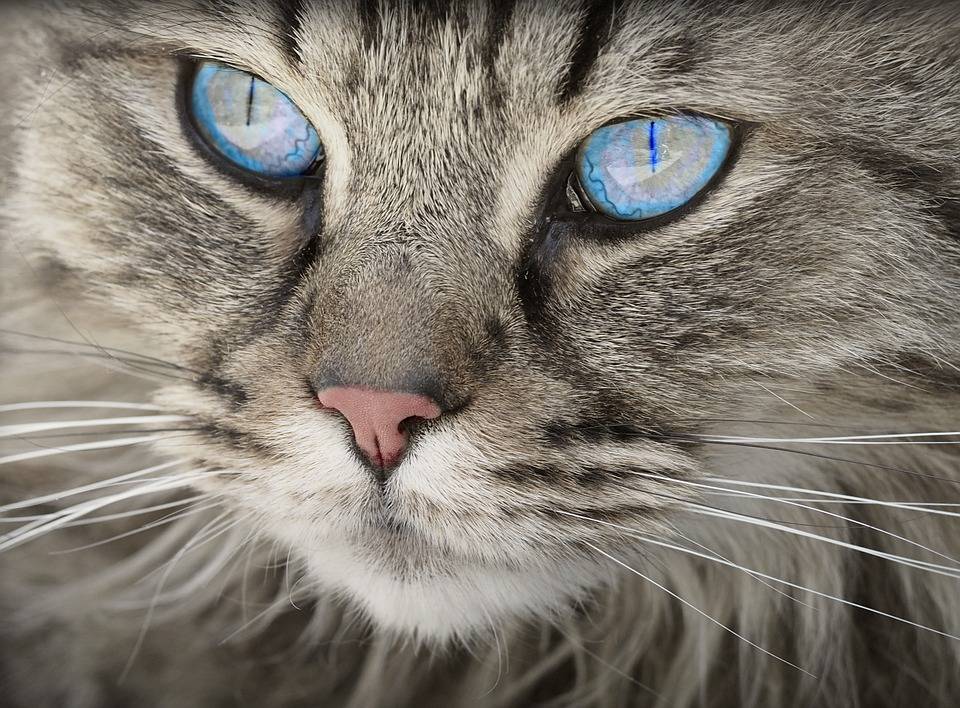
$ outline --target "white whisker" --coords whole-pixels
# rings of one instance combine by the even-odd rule
[[[166,438],[172,435],[156,434],[122,438],[112,440],[80,443],[9,455],[0,458],[0,465],[74,452],[81,452],[131,446]]]
[[[245,517],[229,520],[230,512],[224,512],[204,526],[197,534],[180,549],[174,557],[161,566],[164,570],[158,584],[157,589],[147,609],[147,613],[135,644],[122,672],[119,681],[123,682],[131,669],[136,658],[142,646],[154,614],[161,597],[163,587],[179,560],[192,549],[218,537],[240,523]],[[227,523],[211,533],[210,529],[216,527],[227,517]],[[205,535],[209,537],[201,543],[200,539]]]
[[[218,642],[218,646],[223,646],[250,627],[270,614],[276,612],[287,604],[287,597],[281,597],[270,603],[261,611],[232,631]]]
[[[129,511],[90,517],[85,517],[78,520],[63,524],[62,528],[69,528],[99,523],[103,523],[145,514],[185,504],[197,499],[206,497],[206,494],[195,497],[191,497],[184,500],[177,500],[149,507],[139,508]],[[61,515],[58,510],[50,513],[16,517],[0,517],[0,523],[23,523],[57,519]],[[148,482],[168,481],[173,477],[165,477],[163,478],[149,478]]]
[[[162,411],[163,409],[155,405],[112,401],[91,401],[65,400],[63,401],[40,401],[5,404],[0,404],[0,413],[30,410],[83,408],[84,409],[115,409],[149,411]]]
[[[181,550],[187,550],[201,547],[218,536],[226,527],[230,527],[234,521],[238,522],[249,518],[254,514],[251,512],[241,517],[229,518],[234,512],[228,509],[224,511],[201,528]],[[184,556],[178,553],[147,574],[135,583],[139,585],[146,583],[153,577],[157,575],[163,576],[167,574],[171,565],[175,564]]]
[[[833,595],[791,582],[733,562],[675,544],[648,536],[628,527],[564,511],[553,510],[557,513],[592,522],[627,532],[630,536],[650,544],[681,552],[749,573],[768,580],[777,583],[858,609],[868,612],[926,631],[960,642],[960,637],[917,622]]]
[[[752,498],[779,503],[835,518],[860,527],[869,529],[883,535],[890,537],[954,563],[960,564],[958,560],[936,550],[905,537],[874,525],[804,503],[783,500],[765,495],[740,490],[740,495],[745,498]],[[658,479],[696,488],[714,491],[727,492],[727,488],[715,485],[706,484],[689,480],[675,479],[663,475],[635,472],[636,476]],[[960,566],[954,569],[960,574]],[[716,511],[727,511],[718,509]]]
[[[768,656],[789,666],[813,678],[817,678],[814,674],[791,662],[775,654],[737,632],[702,610],[678,594],[644,574],[587,541],[583,541],[583,543],[623,568],[652,584],[711,622],[723,629],[747,644]]]
[[[75,527],[100,523],[106,523],[136,516],[139,516],[178,507],[187,505],[200,500],[208,498],[206,493],[197,495],[155,505],[126,511],[92,517],[85,517],[65,525],[65,527]]]
[[[875,505],[919,512],[960,518],[960,513],[940,510],[932,507],[943,507],[960,506],[959,504],[893,501],[878,500],[838,493],[818,490],[810,490],[804,488],[714,477],[704,479],[710,483],[760,488],[802,494],[819,496],[843,502],[859,503]],[[817,503],[824,503],[821,499]]]
[[[793,497],[758,495],[757,498],[776,502],[797,502],[820,505],[849,506],[895,506],[924,514],[928,508],[946,507],[960,507],[958,503],[918,502],[899,502],[895,505],[887,504],[873,500],[849,500],[825,499],[814,496],[802,497]],[[712,497],[729,497],[743,499],[750,498],[751,496],[739,490],[730,490],[722,492],[705,492]],[[948,515],[955,515],[948,512]]]
[[[846,505],[873,505],[892,506],[881,502],[869,500],[857,501],[852,501],[833,500],[804,497],[768,497],[773,500],[807,502],[819,504]],[[946,507],[960,507],[960,504],[956,503],[922,502],[899,502],[898,505],[913,511],[925,512],[927,508]],[[742,496],[742,493],[731,492],[731,494],[738,496]]]
[[[686,503],[687,508],[693,513],[715,517],[784,532],[793,535],[801,536],[883,559],[917,569],[952,578],[960,579],[960,569],[910,558],[858,545],[816,534],[807,531],[764,519],[742,515],[734,512],[724,511],[692,503]]]
[[[914,438],[935,438],[960,436],[960,432],[930,432],[849,436],[816,437],[798,438],[764,437],[701,435],[690,436],[694,439],[707,442],[778,443],[813,444],[881,445],[902,444],[946,445],[953,444],[960,444],[960,441],[942,441],[914,440]]]
[[[147,415],[140,416],[53,422],[19,424],[0,426],[0,438],[31,434],[37,432],[92,427],[104,427],[122,425],[150,423],[156,424],[163,423],[185,422],[192,421],[189,417],[177,415]]]
[[[802,605],[811,609],[815,609],[810,605],[794,597],[780,588],[776,588],[767,581],[756,574],[745,568],[741,567],[742,571],[769,589],[798,604]],[[720,559],[732,564],[730,560],[723,555],[688,536],[679,531],[675,526],[669,525],[673,534],[681,538],[687,542]]]
[[[814,416],[811,415],[799,407],[778,394],[773,390],[750,377],[747,377],[751,382],[761,388],[769,394],[788,406],[811,420],[816,420]]]
[[[193,482],[216,474],[208,472],[201,473],[191,472],[176,477],[143,485],[134,489],[75,505],[54,513],[44,519],[31,523],[0,536],[0,553],[23,544],[31,539],[57,529],[72,521],[111,504],[144,495],[186,487]]]
[[[117,609],[132,610],[144,609],[153,606],[175,603],[187,598],[207,585],[240,549],[243,544],[225,544],[224,548],[204,564],[204,572],[195,572],[180,586],[166,592],[159,592],[169,578],[169,573],[164,573],[165,579],[149,603],[131,601],[112,603]],[[201,531],[184,548],[186,552],[194,551],[215,540],[224,534],[234,529],[250,517],[247,515],[231,518],[232,512],[226,511],[217,517],[220,521]],[[162,570],[172,570],[174,565],[186,554],[179,554],[162,565],[147,577],[151,576]]]
[[[218,507],[221,502],[215,501],[205,505],[195,505],[188,509],[167,515],[157,520],[128,531],[91,543],[58,551],[52,551],[50,555],[60,555],[82,551],[97,547],[163,526],[193,515]],[[208,498],[208,495],[198,495],[179,502],[155,506],[140,512],[157,511],[194,502]]]
[[[187,461],[184,459],[168,462],[105,480],[38,497],[34,497],[21,501],[0,506],[0,514],[13,510],[32,507],[60,501],[66,498],[119,485],[139,479],[147,475],[173,467]]]

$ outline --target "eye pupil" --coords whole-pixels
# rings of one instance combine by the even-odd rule
[[[248,100],[247,117],[246,124],[249,128],[251,122],[254,104],[254,96],[257,79],[251,75]]]
[[[726,123],[700,116],[683,115],[664,118],[626,121],[602,127],[588,137],[578,151],[576,170],[584,195],[597,212],[619,221],[639,221],[661,215],[679,208],[691,200],[707,186],[726,161],[731,143],[731,129]]]
[[[650,121],[648,136],[651,172],[655,174],[658,159],[657,150],[656,127],[656,121]]]
[[[321,157],[322,149],[316,130],[288,97],[270,84],[248,73],[213,62],[204,62],[197,69],[190,92],[190,112],[197,131],[214,151],[236,166],[246,171],[270,178],[293,177],[307,173]]]

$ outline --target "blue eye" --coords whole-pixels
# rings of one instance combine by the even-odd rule
[[[602,214],[620,221],[639,221],[669,212],[687,203],[703,189],[722,167],[729,152],[732,140],[730,127],[723,122],[700,116],[685,115],[652,119],[634,120],[609,125],[597,130],[586,139],[578,151],[576,168],[581,188],[593,207]]]
[[[271,178],[294,177],[306,173],[321,157],[322,147],[316,130],[289,98],[270,84],[248,73],[214,62],[203,62],[196,72],[190,92],[190,109],[197,129],[213,149],[244,170]]]

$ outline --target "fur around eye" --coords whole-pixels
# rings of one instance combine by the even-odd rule
[[[705,188],[726,162],[732,142],[732,129],[726,123],[702,116],[683,115],[659,118],[631,120],[602,127],[591,134],[581,145],[577,154],[575,171],[582,191],[596,211],[617,221],[639,221],[665,214],[686,204]]]
[[[198,132],[213,150],[241,169],[268,178],[293,177],[307,173],[322,156],[322,147],[316,130],[290,98],[270,84],[249,73],[207,60],[198,67],[189,89],[188,109]]]

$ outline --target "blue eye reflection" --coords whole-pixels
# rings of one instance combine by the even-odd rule
[[[203,62],[196,72],[190,92],[190,110],[198,131],[213,149],[242,169],[263,176],[273,178],[293,177],[306,173],[321,157],[322,149],[317,131],[289,98],[270,84],[248,73],[214,62]]]
[[[659,118],[632,120],[606,126],[597,130],[586,139],[578,151],[576,168],[580,186],[593,207],[602,214],[620,221],[639,221],[664,214],[684,205],[696,196],[720,170],[727,158],[732,142],[731,128],[724,122],[700,116],[683,115]]]

